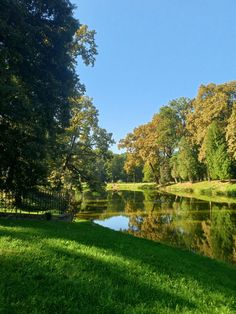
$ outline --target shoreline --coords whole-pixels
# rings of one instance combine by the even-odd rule
[[[114,191],[114,192],[130,190],[131,191],[154,191],[164,193],[168,193],[176,195],[182,197],[194,198],[206,201],[213,201],[221,203],[236,203],[236,182],[224,182],[217,180],[213,181],[204,181],[192,183],[188,182],[180,183],[176,183],[163,186],[159,186],[155,183],[109,183],[107,186],[107,191]]]

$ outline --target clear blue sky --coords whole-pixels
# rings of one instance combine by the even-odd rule
[[[100,125],[113,134],[116,141],[122,138],[135,127],[151,120],[154,113],[158,112],[160,106],[167,104],[169,100],[183,96],[192,98],[196,95],[199,85],[212,82],[219,83],[236,80],[236,0],[72,0],[78,6],[75,14],[82,24],[86,24],[97,32],[96,38],[99,54],[94,68],[86,67],[79,63],[78,70],[81,80],[86,86],[88,95],[94,99],[94,103],[100,112]],[[118,150],[114,147],[114,151]]]

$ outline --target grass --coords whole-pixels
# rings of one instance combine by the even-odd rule
[[[173,184],[165,186],[159,186],[154,183],[109,183],[107,186],[107,190],[124,190],[137,191],[154,190],[174,194],[179,196],[188,197],[192,197],[203,200],[208,201],[213,201],[221,203],[236,203],[236,181],[231,182],[213,181],[201,181],[203,182],[191,183],[189,182]]]
[[[206,181],[201,182],[193,183],[188,182],[175,184],[160,188],[161,190],[166,192],[171,193],[182,196],[199,198],[200,199],[208,201],[223,202],[232,203],[236,203],[236,182]]]
[[[157,187],[156,183],[108,183],[107,186],[107,190],[127,190],[134,191],[147,190],[152,189],[152,190],[157,188]]]
[[[233,266],[196,255],[190,252],[183,251],[154,242],[113,231],[85,221],[71,223],[16,220],[2,220],[0,222],[0,313],[89,313],[99,313],[103,314],[122,313],[130,314],[135,313],[229,313],[236,313],[236,270]]]

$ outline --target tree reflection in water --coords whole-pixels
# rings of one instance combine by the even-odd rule
[[[191,198],[177,197],[179,196],[158,193],[154,191],[137,192],[131,191],[118,191],[117,193],[109,192],[107,196],[107,204],[102,213],[99,211],[98,219],[102,219],[114,216],[118,213],[129,217],[128,228],[122,231],[132,234],[136,236],[166,243],[175,246],[188,249],[211,257],[230,261],[236,263],[236,205],[232,205],[208,202]]]

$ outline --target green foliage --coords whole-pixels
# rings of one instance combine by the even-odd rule
[[[236,164],[232,160],[236,155],[235,151],[236,145],[235,125],[236,121],[235,107],[236,91],[236,81],[232,81],[224,84],[217,85],[215,84],[201,85],[196,98],[192,100],[182,97],[171,101],[165,106],[161,107],[159,112],[154,115],[152,121],[144,125],[138,127],[124,139],[120,141],[120,146],[127,149],[127,157],[125,165],[125,169],[131,169],[134,165],[149,164],[156,182],[166,183],[173,178],[177,181],[180,180],[187,180],[192,181],[205,179],[208,171],[208,177],[212,179],[230,179],[236,176]],[[215,122],[217,125],[218,131],[211,130]],[[187,142],[180,141],[184,137]],[[148,174],[148,170],[144,169]]]
[[[160,183],[163,184],[170,182],[172,180],[171,173],[170,161],[169,159],[165,159],[162,163],[160,167]]]
[[[179,97],[181,98],[175,99],[170,101],[168,105],[172,110],[174,110],[176,115],[180,121],[183,129],[180,131],[184,133],[186,131],[185,126],[186,128],[186,122],[188,114],[191,112],[192,108],[192,100],[188,98],[183,97]]]
[[[75,71],[77,57],[80,56],[86,65],[94,65],[97,48],[94,39],[95,31],[90,31],[86,25],[81,25],[73,15],[74,6],[68,0],[38,1],[28,0],[30,1],[8,1],[0,4],[0,77],[1,81],[0,88],[0,188],[13,191],[16,196],[37,185],[46,185],[49,177],[50,185],[54,181],[64,181],[63,186],[81,185],[81,181],[88,181],[91,186],[97,184],[96,176],[102,178],[101,164],[107,153],[108,147],[111,142],[111,135],[98,126],[98,114],[90,99],[80,96],[86,91]],[[100,161],[97,156],[101,156]]]
[[[181,179],[186,180],[188,180],[192,182],[200,178],[200,171],[201,167],[198,161],[198,151],[196,147],[197,146],[192,146],[188,140],[184,137],[180,140],[179,147],[179,151],[177,155],[177,159],[175,167],[177,168],[177,173]]]
[[[228,124],[226,130],[226,138],[228,145],[228,149],[229,153],[233,156],[234,159],[236,159],[236,127],[235,129],[236,121],[236,103],[234,103],[231,115],[228,121]]]
[[[236,81],[233,81],[222,84],[217,85],[215,84],[201,85],[199,89],[196,97],[192,103],[192,108],[191,112],[187,115],[187,129],[191,136],[192,142],[200,146],[199,156],[199,160],[202,161],[205,159],[205,148],[204,141],[208,128],[212,122],[217,121],[220,125],[221,130],[225,133],[230,124],[229,136],[233,141],[233,137],[232,128],[234,119],[232,113],[235,101],[236,87]],[[230,143],[230,140],[227,144],[227,147]],[[229,120],[231,116],[231,123]],[[231,150],[232,154],[234,152]]]
[[[153,172],[153,170],[149,163],[146,162],[144,165],[143,170],[143,182],[154,182],[155,180],[155,176]]]
[[[111,157],[108,149],[110,144],[113,143],[112,134],[108,133],[98,125],[98,112],[93,104],[91,99],[87,97],[77,97],[71,99],[72,113],[69,126],[66,130],[58,139],[58,145],[60,152],[56,151],[57,155],[51,164],[51,171],[49,180],[54,187],[60,186],[66,188],[82,189],[82,182],[87,182],[87,183],[91,189],[96,189],[106,181],[106,161]]]
[[[156,126],[156,131],[158,135],[157,138],[157,142],[159,149],[160,147],[161,155],[165,158],[169,158],[173,155],[174,150],[177,146],[178,141],[180,132],[181,132],[181,122],[175,110],[168,106],[164,106],[160,108],[159,118],[159,122]]]
[[[132,171],[128,174],[128,182],[134,182],[132,183],[138,182],[142,182],[143,180],[143,166],[141,165],[139,166],[134,167]]]
[[[149,165],[151,169],[153,177],[157,183],[161,182],[164,183],[171,180],[170,159],[175,151],[178,147],[178,143],[180,139],[186,132],[185,127],[187,114],[191,107],[191,101],[185,98],[181,98],[171,101],[168,105],[161,108],[159,113],[154,115],[152,121],[144,125],[142,125],[134,129],[133,133],[128,134],[125,139],[120,141],[120,148],[127,148],[127,157],[125,167],[128,171],[136,165]]]
[[[171,174],[171,175],[177,183],[180,176],[179,169],[178,154],[175,153],[175,155],[174,153],[170,160]]]
[[[107,166],[107,172],[108,180],[111,182],[116,182],[118,181],[127,182],[128,177],[126,171],[125,173],[124,167],[126,159],[126,154],[112,154],[112,158],[108,161]]]
[[[205,151],[207,168],[210,179],[229,179],[231,171],[231,161],[229,157],[227,152],[227,148],[224,134],[218,123],[214,120],[208,128],[204,142]]]

